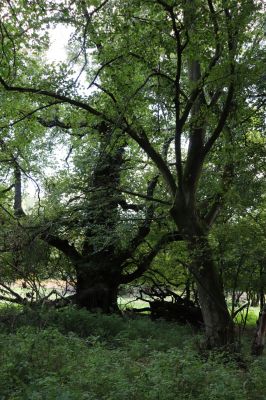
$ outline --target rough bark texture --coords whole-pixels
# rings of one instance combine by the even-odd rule
[[[191,256],[191,271],[196,281],[199,299],[205,328],[206,338],[206,346],[209,348],[222,347],[234,342],[234,331],[233,322],[229,313],[225,299],[222,283],[216,266],[213,260],[213,256],[211,248],[208,241],[208,228],[204,226],[203,222],[199,220],[195,212],[187,211],[185,204],[178,203],[178,208],[172,210],[172,215],[175,221],[187,242],[189,251]]]
[[[213,260],[213,254],[206,235],[199,230],[199,236],[193,236],[190,240],[189,246],[192,258],[192,265],[193,271],[197,284],[199,299],[203,316],[207,340],[207,345],[209,348],[223,346],[232,343],[234,340],[234,335],[233,322],[227,307],[221,279],[216,266]]]

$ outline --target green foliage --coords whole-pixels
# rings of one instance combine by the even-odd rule
[[[248,312],[245,309],[236,316],[236,321],[240,326],[246,324],[247,327],[251,327],[254,329],[256,325],[256,323],[259,317],[259,307],[249,307]]]
[[[266,367],[265,358],[258,360],[246,359],[247,370],[241,370],[229,355],[224,363],[224,355],[213,353],[206,359],[201,357],[198,352],[195,339],[186,328],[163,322],[155,323],[145,319],[127,320],[114,316],[92,315],[85,311],[69,308],[59,311],[36,311],[1,309],[0,360],[0,400],[78,400],[82,399],[99,400],[177,400],[263,400],[265,393]]]
[[[213,232],[215,241],[214,247],[218,263],[223,272],[224,282],[229,291],[233,288],[247,292],[253,291],[258,294],[265,286],[266,281],[265,270],[265,223],[264,200],[258,209],[254,210],[249,210],[246,215],[238,218],[235,217],[224,223],[217,224]]]
[[[253,246],[255,236],[247,224],[245,228],[240,220],[246,212],[259,207],[265,191],[261,178],[263,173],[263,126],[265,122],[262,115],[263,67],[261,13],[254,1],[179,1],[101,0],[73,2],[47,0],[39,2],[9,1],[0,9],[1,39],[0,53],[1,61],[1,160],[0,182],[3,194],[13,182],[11,175],[16,164],[27,178],[31,174],[35,175],[46,192],[44,201],[16,225],[14,221],[11,194],[4,195],[1,224],[6,225],[0,234],[1,264],[0,280],[23,278],[43,279],[53,263],[58,277],[58,252],[63,252],[68,260],[64,273],[69,274],[71,261],[77,275],[94,275],[88,282],[110,274],[108,281],[126,282],[142,274],[162,248],[156,246],[162,233],[176,229],[196,248],[195,231],[207,245],[209,231],[222,207],[226,209],[222,217],[227,223],[222,231],[212,235],[213,247],[221,252],[217,258],[225,280],[224,285],[230,292],[239,287],[262,292],[265,272],[261,266],[265,259],[263,246]],[[182,245],[173,246],[153,264],[155,269],[166,271],[166,276],[184,285],[192,280],[187,267],[191,262],[201,277],[200,287],[220,287],[208,247],[203,244],[202,249],[189,255]],[[121,322],[104,319],[104,333],[93,333],[93,324],[88,322],[86,317],[65,310],[61,316],[44,313],[34,315],[35,324],[56,326],[63,335],[74,328],[81,337],[92,334],[109,336],[109,329],[116,337]],[[72,32],[68,45],[69,62],[56,64],[45,61],[44,55],[49,45],[49,26],[60,26],[63,22]],[[61,171],[50,150],[70,148],[66,161],[69,171]],[[159,173],[156,189],[149,194],[148,182]],[[34,231],[34,239],[25,240],[24,231]],[[206,289],[206,296],[200,296],[203,312],[208,312],[202,301],[210,295]],[[51,251],[42,244],[44,240],[58,250]],[[225,305],[217,309],[217,315],[227,310]],[[136,342],[132,351],[138,353],[140,345]],[[223,299],[223,294],[217,290],[217,298]],[[17,317],[16,324],[24,317],[25,313]],[[47,167],[53,167],[52,177]],[[239,240],[231,240],[236,234]],[[254,271],[252,281],[249,274]]]
[[[154,328],[154,323],[149,320],[140,318],[135,320],[125,319],[116,315],[93,314],[88,312],[84,309],[78,310],[74,307],[68,307],[59,310],[42,307],[37,309],[12,307],[3,307],[0,311],[0,324],[2,332],[10,333],[26,326],[29,326],[37,330],[49,327],[56,328],[63,334],[70,332],[84,338],[89,336],[98,337],[102,340],[109,340],[112,338],[119,337],[119,341],[139,339],[147,339],[158,340],[158,347],[161,339],[167,341],[173,346],[178,345],[180,339],[179,335],[175,333],[176,328],[175,324],[155,323],[160,328],[158,333]],[[185,327],[180,327],[179,334],[184,334],[190,330]]]

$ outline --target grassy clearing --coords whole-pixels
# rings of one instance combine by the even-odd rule
[[[247,355],[245,357],[246,370],[241,369],[227,354],[226,363],[221,355],[213,353],[207,359],[200,356],[198,349],[200,336],[195,334],[187,327],[161,321],[153,322],[145,318],[128,320],[115,316],[94,315],[82,310],[67,308],[59,311],[53,310],[25,310],[12,307],[0,309],[0,400],[175,400],[265,400],[266,386],[266,358],[254,359]]]
[[[258,320],[260,310],[259,307],[250,307],[248,312],[247,321],[247,326],[256,326],[257,318]]]

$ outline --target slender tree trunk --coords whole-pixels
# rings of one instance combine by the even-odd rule
[[[261,311],[264,307],[265,303],[265,296],[263,287],[262,287],[259,294],[259,299],[260,309]]]
[[[15,190],[14,197],[14,213],[17,218],[19,218],[25,215],[25,214],[22,207],[22,185],[21,172],[19,167],[16,163],[14,169],[14,186]]]
[[[185,297],[187,300],[191,300],[191,277],[187,278],[187,279],[185,283]]]
[[[258,356],[262,354],[264,349],[265,340],[266,328],[266,306],[263,307],[265,308],[261,311],[257,325],[257,328],[254,340],[252,346],[252,354]]]
[[[260,269],[260,286],[259,297],[260,311],[262,311],[265,305],[265,295],[264,291],[265,273],[265,260],[262,260],[262,263]]]

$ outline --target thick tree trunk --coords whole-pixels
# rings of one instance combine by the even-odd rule
[[[192,258],[192,265],[193,273],[197,283],[198,295],[204,322],[206,337],[207,347],[212,348],[225,346],[234,343],[234,328],[232,319],[228,310],[224,294],[221,280],[214,262],[212,252],[207,237],[204,236],[194,237],[189,240],[189,247]]]
[[[119,310],[117,302],[118,288],[118,283],[113,279],[106,279],[102,276],[101,271],[96,271],[94,277],[91,273],[89,274],[81,273],[77,271],[76,298],[76,302],[79,307],[85,308],[90,311],[95,312],[101,311],[101,312],[109,314],[110,313],[118,312]]]
[[[176,208],[172,209],[171,214],[188,245],[188,249],[191,257],[190,269],[195,279],[197,286],[197,290],[205,328],[206,340],[206,346],[209,348],[215,348],[229,345],[234,342],[234,325],[232,319],[228,310],[224,294],[222,282],[213,258],[212,250],[208,240],[208,228],[201,223],[194,212],[184,206],[184,202],[180,202]]]

